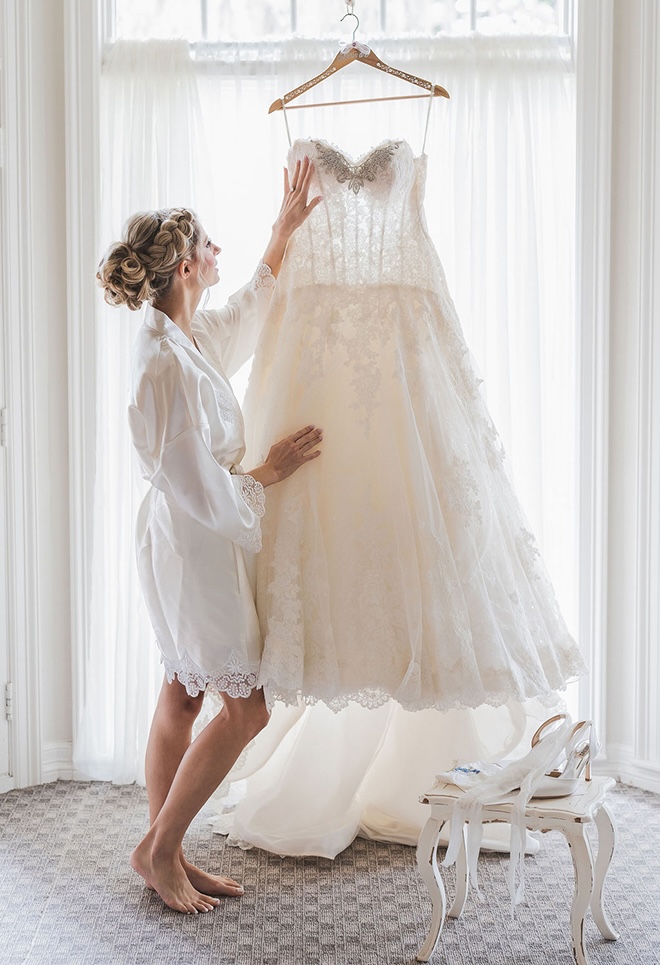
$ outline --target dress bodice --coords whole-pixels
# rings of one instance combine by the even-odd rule
[[[320,138],[296,139],[290,150],[288,160],[290,178],[298,161],[309,155],[315,168],[310,194],[319,194],[324,198],[300,231],[294,235],[287,254],[287,283],[292,287],[323,284],[356,285],[429,285],[436,280],[437,257],[428,236],[423,210],[426,156],[415,157],[409,144],[402,140],[386,140],[355,159],[339,148]]]

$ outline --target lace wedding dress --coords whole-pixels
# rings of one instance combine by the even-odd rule
[[[258,609],[264,643],[260,681],[269,697],[288,703],[322,701],[335,710],[355,701],[373,708],[393,698],[408,710],[493,706],[557,691],[584,669],[577,647],[569,635],[531,533],[506,472],[501,442],[484,404],[437,253],[427,231],[423,210],[426,156],[415,158],[408,143],[389,139],[356,161],[323,140],[297,140],[290,149],[289,165],[309,154],[316,168],[312,189],[325,199],[290,242],[255,358],[244,407],[249,458],[259,459],[275,440],[309,422],[324,427],[322,458],[267,492],[262,549],[257,562]]]
[[[436,251],[427,231],[423,210],[426,156],[415,157],[408,143],[390,139],[356,160],[321,139],[295,140],[289,155],[289,172],[307,154],[316,166],[311,191],[324,199],[290,243],[256,353],[244,407],[249,465],[261,460],[274,440],[311,422],[325,429],[321,457],[266,493],[262,549],[257,558],[257,604],[264,644],[260,680],[274,709],[272,720],[232,776],[231,813],[216,816],[215,827],[240,842],[283,854],[337,855],[359,833],[414,845],[426,814],[417,799],[439,772],[460,760],[495,759],[516,753],[550,711],[525,698],[550,695],[585,668],[561,616],[534,539],[506,474],[502,445],[486,409]]]

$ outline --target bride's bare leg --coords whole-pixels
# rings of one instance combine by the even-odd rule
[[[193,725],[201,710],[204,693],[192,698],[176,678],[170,684],[165,677],[152,723],[147,746],[145,766],[146,785],[148,794],[150,824],[155,821],[166,798],[179,765],[192,740]],[[235,896],[243,894],[242,885],[231,878],[206,872],[189,862],[181,849],[180,856],[181,864],[193,887],[205,895],[216,896],[222,895]]]
[[[199,710],[195,697],[188,699],[186,724],[176,710],[177,702],[180,710],[183,699],[180,690],[170,691],[173,685],[164,685],[150,736],[147,763],[150,809],[155,816],[150,830],[131,856],[131,864],[143,877],[149,886],[154,887],[169,906],[177,910],[191,913],[210,910],[218,901],[208,893],[238,894],[242,889],[229,879],[208,875],[186,862],[181,850],[183,836],[193,818],[226,775],[244,747],[264,727],[268,717],[261,691],[254,691],[249,698],[226,698],[223,710],[206,726],[193,743],[189,744],[192,724]]]
[[[188,695],[185,688],[176,678],[170,684],[165,677],[161,690],[151,726],[146,750],[145,767],[146,788],[148,793],[150,823],[154,822],[168,794],[178,767],[192,740],[192,730],[194,723],[202,708],[204,694],[200,693],[196,698]]]

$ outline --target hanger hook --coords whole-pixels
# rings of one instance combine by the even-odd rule
[[[356,21],[356,25],[353,31],[352,42],[355,42],[355,36],[360,23],[359,19],[356,14],[350,11],[342,17],[340,21],[341,22],[348,17],[353,17]]]

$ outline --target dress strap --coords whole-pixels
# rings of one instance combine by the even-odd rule
[[[292,145],[292,140],[289,125],[286,108],[283,99],[282,102],[282,110],[285,123],[286,130],[289,144],[290,148]]]
[[[429,101],[426,120],[424,134],[422,149],[421,154],[424,155],[427,139],[431,110],[434,98],[434,90],[432,85],[430,92]]]

